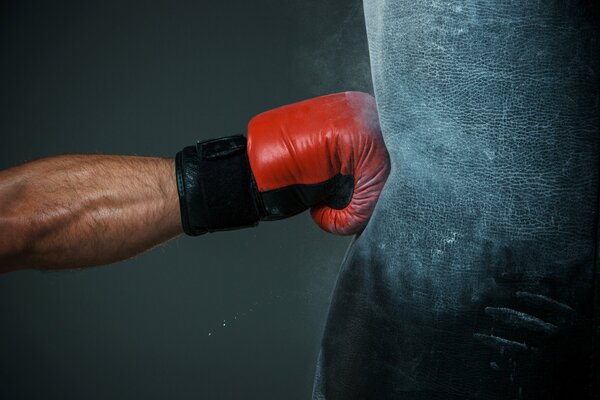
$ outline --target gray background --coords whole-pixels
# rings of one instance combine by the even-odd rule
[[[56,272],[23,271],[0,275],[0,399],[190,399],[309,399],[315,364],[332,288],[350,238],[334,237],[319,230],[306,213],[288,220],[261,224],[258,228],[191,238],[186,236],[134,259],[107,266],[78,271]],[[0,7],[0,170],[37,157],[66,153],[99,153],[173,156],[179,149],[199,139],[242,133],[249,119],[257,113],[279,105],[341,90],[372,91],[361,4],[358,0],[186,2],[142,1],[90,1],[4,1]]]

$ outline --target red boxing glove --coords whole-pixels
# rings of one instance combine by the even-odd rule
[[[247,152],[252,172],[267,215],[266,219],[282,218],[303,210],[285,207],[291,203],[301,203],[311,208],[311,215],[318,225],[328,232],[343,235],[359,234],[368,222],[390,170],[389,157],[381,135],[375,101],[371,95],[358,92],[344,92],[320,97],[277,108],[258,115],[251,120],[248,127]]]
[[[186,147],[176,155],[176,174],[183,229],[188,235],[198,235],[208,232],[254,226],[261,220],[274,220],[289,217],[310,208],[313,219],[326,231],[343,235],[357,234],[363,230],[371,215],[389,172],[389,158],[381,135],[374,98],[365,93],[347,92],[320,97],[285,106],[261,114],[250,120],[247,139],[242,135],[209,140]]]

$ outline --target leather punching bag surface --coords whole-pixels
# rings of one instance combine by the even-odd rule
[[[599,129],[599,54],[598,23],[581,0],[464,0],[458,1],[366,0],[364,5],[375,93],[383,132],[393,168],[369,225],[348,251],[332,300],[315,381],[314,399],[597,399],[598,363],[597,238],[600,136]]]

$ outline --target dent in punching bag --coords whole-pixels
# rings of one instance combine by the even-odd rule
[[[596,253],[597,249],[599,137],[599,48],[597,19],[578,1],[487,0],[443,2],[365,0],[364,6],[374,86],[382,129],[392,162],[392,171],[368,227],[353,243],[345,259],[330,308],[315,382],[314,399],[597,399],[599,333]]]

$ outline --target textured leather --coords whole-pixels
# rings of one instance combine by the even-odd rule
[[[488,0],[433,1],[365,0],[364,7],[375,92],[383,135],[391,157],[392,170],[368,226],[349,248],[332,300],[317,371],[314,399],[599,399],[594,383],[600,381],[598,358],[597,292],[595,298],[598,205],[599,129],[599,54],[598,25],[578,1]]]
[[[335,198],[346,197],[345,192],[351,196],[345,205],[328,202],[312,203],[311,215],[320,227],[329,232],[348,235],[357,233],[363,230],[369,219],[389,172],[389,158],[381,135],[375,102],[372,96],[358,92],[345,92],[315,98],[277,108],[258,115],[251,120],[248,127],[248,157],[259,191],[265,193],[299,185],[306,187],[333,180]],[[282,213],[277,208],[280,201],[270,202],[263,194],[264,207],[275,217]],[[301,195],[293,203],[308,204]],[[338,176],[352,178],[352,180],[335,178]]]

